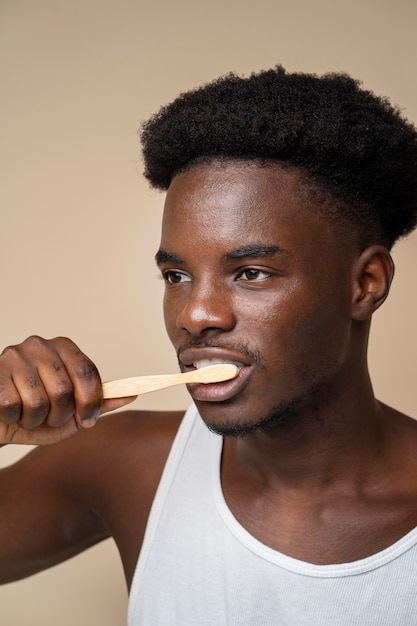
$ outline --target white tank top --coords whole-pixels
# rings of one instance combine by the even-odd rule
[[[223,497],[220,480],[220,461],[223,439],[207,430],[193,405],[187,412],[171,451],[154,501],[130,593],[128,622],[131,626],[417,626],[417,528],[383,551],[355,562],[332,565],[314,565],[284,555],[260,543],[239,524],[227,506]]]

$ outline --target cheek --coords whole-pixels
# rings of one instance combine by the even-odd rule
[[[172,296],[168,296],[166,292],[165,292],[163,300],[163,310],[165,326],[169,337],[172,342],[175,336],[176,326],[177,312],[179,303],[174,300]]]
[[[281,297],[262,301],[253,306],[247,331],[248,337],[257,342],[259,347],[263,354],[265,365],[280,365],[283,370],[287,367],[291,369],[310,363],[312,367],[327,360],[332,362],[340,360],[346,352],[348,346],[350,322],[346,307],[343,303],[327,302],[323,299],[302,298],[302,294],[293,293]]]

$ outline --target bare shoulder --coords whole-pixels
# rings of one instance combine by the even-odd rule
[[[143,496],[149,491],[152,496],[157,486],[184,412],[154,411],[127,411],[103,416],[94,428],[81,431],[79,435],[62,443],[62,450],[57,445],[57,453],[77,461],[76,475],[79,482],[91,487],[95,492],[103,490],[103,503],[110,508],[115,500],[117,507],[118,495],[123,485],[124,491],[136,490]],[[113,492],[113,499],[109,496]]]
[[[85,461],[88,465],[91,453],[99,463],[102,472],[107,472],[110,480],[115,474],[120,479],[124,479],[127,484],[134,482],[137,488],[139,477],[143,489],[149,483],[158,482],[184,413],[183,411],[176,412],[164,411],[127,411],[102,417],[93,429],[83,432],[85,451],[83,455]]]
[[[415,492],[417,506],[417,420],[393,408],[380,403],[386,426],[386,450],[388,450],[387,461],[387,465],[391,474],[397,478],[402,475],[401,481],[397,483]]]
[[[146,455],[152,450],[154,454],[158,455],[167,451],[171,446],[184,415],[184,411],[141,411],[130,410],[121,412],[104,415],[93,429],[82,431],[87,446],[100,447],[101,443],[111,447],[111,454],[122,455],[122,459],[126,453]]]
[[[71,494],[71,499],[79,501],[79,505],[95,509],[107,524],[107,515],[113,508],[117,509],[124,494],[133,490],[145,500],[147,495],[153,496],[184,412],[154,411],[127,411],[107,415],[101,418],[92,429],[83,429],[72,437],[61,442],[47,446],[39,446],[16,464],[6,470],[13,481],[24,482],[46,493],[51,499],[54,493]]]
[[[417,416],[415,418],[405,414],[398,410],[383,403],[379,402],[379,404],[384,419],[389,426],[389,430],[395,435],[398,435],[401,439],[403,436],[407,438],[411,436],[411,442],[413,443],[417,441]]]
[[[130,584],[142,543],[151,506],[168,456],[183,416],[184,412],[147,412],[129,411],[104,418],[94,429],[94,442],[86,444],[87,448],[94,451],[94,456],[99,460],[100,474],[93,482],[95,491],[86,494],[86,499],[94,503],[100,516],[105,522],[110,535],[114,538],[122,558],[127,583]],[[87,439],[93,438],[93,432],[88,431]],[[89,469],[96,473],[96,467]]]
[[[93,428],[82,430],[74,436],[59,443],[37,448],[16,464],[2,471],[4,478],[0,485],[0,494],[10,502],[10,511],[17,510],[12,520],[4,519],[2,524],[12,528],[15,517],[26,521],[32,537],[32,553],[40,563],[39,567],[21,569],[26,575],[64,559],[107,537],[113,537],[120,551],[128,583],[132,576],[143,538],[150,509],[169,453],[184,412],[155,412],[127,411],[103,416]],[[44,529],[34,539],[33,526]],[[13,493],[20,493],[19,498],[12,502]],[[43,524],[32,524],[40,518]],[[13,489],[8,489],[6,485],[13,485]]]
[[[159,469],[163,466],[184,413],[183,411],[131,411],[108,414],[101,418],[93,428],[81,430],[74,436],[59,443],[46,446],[39,446],[23,460],[28,463],[35,463],[37,458],[42,459],[42,466],[51,468],[52,464],[59,475],[71,474],[74,479],[78,475],[83,475],[86,480],[94,474],[93,468],[97,468],[102,477],[110,467],[113,474],[125,472],[133,462],[137,468],[141,466]],[[72,470],[67,472],[69,465]]]

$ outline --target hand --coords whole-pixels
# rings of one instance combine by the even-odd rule
[[[71,436],[82,428],[93,426],[102,413],[121,407],[135,399],[110,400],[103,402],[100,376],[94,364],[71,340],[64,338],[47,340],[34,336],[27,339],[21,344],[6,348],[0,356],[0,446],[8,443],[31,444],[45,444],[54,443]]]

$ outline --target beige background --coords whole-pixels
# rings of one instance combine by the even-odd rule
[[[96,361],[104,378],[176,371],[175,359],[164,333],[160,305],[162,286],[154,266],[163,196],[150,190],[142,178],[136,130],[142,120],[179,93],[229,71],[247,73],[282,63],[290,70],[322,72],[342,69],[363,80],[366,86],[400,104],[409,118],[417,122],[417,90],[415,84],[417,52],[415,33],[417,6],[414,0],[302,0],[214,0],[202,2],[198,0],[0,0],[1,97],[0,101],[1,305],[0,344],[6,346],[34,333],[49,337],[59,334],[71,336]],[[0,589],[0,621],[2,625],[118,626],[125,623],[126,595],[121,567],[112,542],[108,542],[50,571]],[[376,316],[371,347],[371,368],[378,397],[417,417],[415,386],[417,358],[415,269],[417,262],[417,235],[395,248],[397,275],[390,300]],[[185,407],[188,401],[184,391],[171,389],[136,401],[139,407]],[[2,465],[18,457],[22,451],[12,447],[2,453]]]

